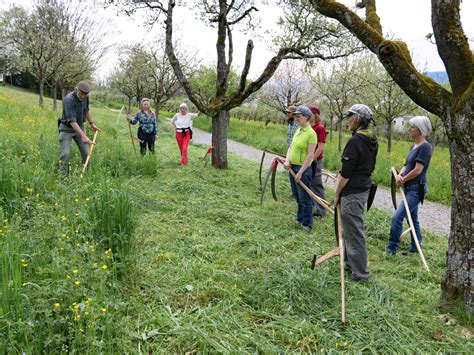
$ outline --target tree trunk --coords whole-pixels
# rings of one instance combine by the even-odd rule
[[[130,115],[131,111],[131,99],[132,101],[131,97],[128,97],[128,112]]]
[[[227,130],[229,122],[229,111],[217,111],[212,116],[212,145],[213,149],[212,154],[212,165],[216,168],[221,169],[225,169],[228,167],[227,152]]]
[[[40,107],[44,107],[44,87],[45,81],[42,77],[39,82],[39,105]]]
[[[53,102],[53,110],[56,111],[57,111],[57,84],[55,83],[54,82],[52,86]]]
[[[155,110],[156,118],[157,122],[159,122],[160,114],[160,112],[162,104],[161,100],[159,98],[155,98]]]
[[[67,94],[67,92],[65,87],[63,87],[61,89],[61,93],[63,99]]]
[[[338,119],[338,151],[341,152],[342,150],[342,135],[343,137],[342,130],[342,119]]]
[[[389,152],[389,154],[392,150],[392,124],[391,122],[387,122],[387,152]]]
[[[332,142],[333,138],[333,117],[331,114],[330,119],[330,126],[329,137],[329,141]]]
[[[470,126],[469,122],[472,120],[472,112],[469,106],[474,106],[472,97],[463,113],[454,114],[446,119],[446,131],[450,132],[449,137],[451,159],[452,187],[451,228],[448,246],[447,259],[447,266],[442,286],[442,303],[460,304],[464,303],[467,313],[471,316],[473,309],[474,291],[473,286],[474,272],[471,266],[473,259],[473,222],[474,191],[472,187],[473,179],[474,150],[472,145],[473,135],[472,130],[465,128]],[[453,129],[448,126],[458,126]]]

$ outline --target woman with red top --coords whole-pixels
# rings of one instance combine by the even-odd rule
[[[309,105],[308,107],[311,111],[313,115],[310,122],[313,129],[317,135],[317,144],[312,165],[313,171],[313,179],[310,187],[313,192],[320,198],[325,199],[325,194],[322,179],[323,153],[324,148],[326,140],[326,133],[324,125],[320,122],[320,108],[315,105]],[[317,209],[314,213],[314,217],[323,217],[327,211],[319,204],[315,202],[314,203]]]

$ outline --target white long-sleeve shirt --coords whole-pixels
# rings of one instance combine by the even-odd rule
[[[185,115],[180,114],[182,113],[178,113],[173,117],[172,121],[176,126],[176,128],[185,128],[192,127],[192,120],[194,120],[198,115],[199,114],[193,113],[188,113]]]

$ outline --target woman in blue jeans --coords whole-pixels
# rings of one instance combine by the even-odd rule
[[[426,174],[429,166],[432,155],[432,148],[431,144],[427,142],[426,138],[432,130],[431,123],[428,117],[422,116],[417,116],[410,119],[410,136],[414,139],[415,143],[411,148],[405,162],[404,166],[396,178],[396,182],[397,186],[403,186],[408,205],[420,246],[422,242],[422,236],[418,216],[418,207],[427,192]],[[386,252],[393,256],[398,249],[402,232],[403,220],[407,218],[406,210],[402,201],[398,207],[393,217],[390,232],[389,242],[386,248]],[[412,234],[409,252],[413,253],[417,252],[415,241]]]
[[[293,114],[296,121],[300,127],[295,133],[290,146],[287,152],[286,159],[284,165],[285,169],[292,169],[296,175],[294,178],[290,174],[290,181],[293,194],[296,198],[297,204],[297,210],[296,223],[300,225],[303,231],[308,232],[312,231],[313,221],[313,203],[311,198],[307,192],[298,184],[301,180],[308,188],[311,184],[313,175],[311,165],[316,147],[317,142],[317,138],[316,134],[312,128],[309,121],[313,114],[307,106],[299,106]]]

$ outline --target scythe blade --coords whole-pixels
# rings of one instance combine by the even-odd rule
[[[395,177],[392,171],[391,172],[391,196],[393,205],[395,210],[397,209],[396,192],[397,189]],[[397,169],[393,169],[397,172],[398,175],[398,171],[395,170]]]
[[[259,170],[259,177],[260,187],[262,187],[262,172],[263,164],[266,153],[265,149],[262,154]]]
[[[272,170],[271,183],[271,187],[272,195],[275,201],[277,201],[276,190],[275,182],[276,176],[277,171],[278,161],[276,158],[272,164]]]

